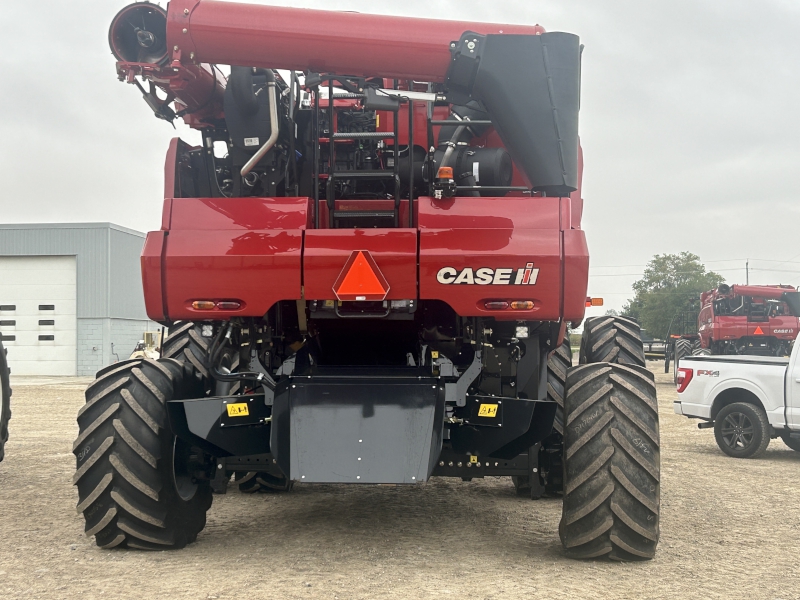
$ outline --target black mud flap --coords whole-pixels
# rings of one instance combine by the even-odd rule
[[[306,483],[370,483],[412,484],[426,481],[433,471],[442,448],[443,421],[445,400],[444,387],[434,378],[425,377],[357,376],[333,376],[295,377],[279,385],[274,398],[271,448],[280,469],[293,480]]]
[[[269,453],[270,427],[270,407],[266,406],[263,394],[214,397],[185,400],[172,400],[167,403],[171,429],[176,436],[218,458]]]

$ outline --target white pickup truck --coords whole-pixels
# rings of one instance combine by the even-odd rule
[[[721,450],[729,456],[740,458],[755,458],[765,451],[771,438],[780,437],[791,449],[800,452],[800,343],[795,342],[790,358],[746,356],[689,356],[681,358],[677,375],[678,399],[674,404],[675,413],[689,417],[702,419],[699,428],[714,428],[716,440]]]

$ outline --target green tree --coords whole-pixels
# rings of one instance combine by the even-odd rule
[[[724,278],[715,272],[707,271],[697,255],[687,252],[676,254],[655,255],[648,264],[641,279],[632,284],[635,295],[623,308],[623,313],[637,319],[643,328],[656,337],[666,337],[672,318],[681,311],[699,310],[699,297],[702,292],[712,289],[724,282]]]

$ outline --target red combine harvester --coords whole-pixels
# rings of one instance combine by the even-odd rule
[[[701,307],[698,319],[698,333],[701,347],[709,350],[711,354],[753,354],[773,356],[787,356],[790,352],[790,347],[800,331],[800,294],[791,286],[763,286],[721,285],[718,289],[705,292],[701,295]]]
[[[201,134],[197,147],[175,138],[167,152],[162,229],[148,234],[141,260],[149,317],[171,327],[159,360],[134,359],[101,370],[78,417],[76,484],[87,533],[102,547],[177,548],[193,541],[203,529],[213,486],[222,491],[232,473],[242,490],[290,490],[292,483],[417,484],[435,477],[511,476],[520,494],[564,491],[561,538],[571,557],[652,558],[659,535],[659,438],[653,375],[645,370],[638,325],[623,318],[587,319],[579,366],[574,368],[565,330],[584,318],[589,258],[583,230],[578,129],[581,48],[577,36],[524,26],[442,21],[272,7],[205,0],[173,0],[166,9],[140,2],[119,11],[108,34],[120,79],[137,85],[157,118],[182,119]],[[233,65],[227,79],[215,64]]]

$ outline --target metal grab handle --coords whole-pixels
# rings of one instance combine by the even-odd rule
[[[240,176],[245,177],[275,144],[277,141],[279,133],[279,125],[276,88],[275,81],[266,83],[269,89],[270,119],[270,135],[264,144],[251,158],[240,171]]]

